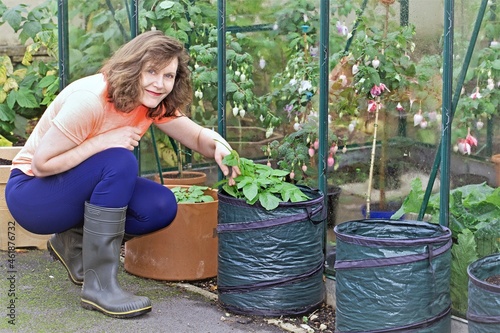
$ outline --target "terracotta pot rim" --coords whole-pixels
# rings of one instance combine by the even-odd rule
[[[500,163],[500,154],[496,154],[491,156],[491,161],[494,163]]]

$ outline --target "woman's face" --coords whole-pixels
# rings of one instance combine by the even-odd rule
[[[145,106],[151,108],[156,108],[163,99],[172,91],[175,81],[178,64],[178,59],[174,58],[168,65],[160,70],[155,70],[150,66],[146,66],[141,75],[141,82],[142,90],[139,100]]]

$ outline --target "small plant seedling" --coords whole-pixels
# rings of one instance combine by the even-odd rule
[[[293,184],[285,181],[285,178],[290,172],[271,168],[270,166],[255,163],[251,160],[240,157],[236,150],[230,150],[230,154],[225,156],[223,160],[224,164],[230,167],[238,166],[241,174],[235,178],[236,184],[232,186],[228,185],[228,180],[224,179],[215,184],[214,188],[222,185],[222,189],[228,194],[236,198],[244,199],[248,204],[252,205],[258,202],[267,210],[272,210],[279,206],[279,202],[298,202],[307,200],[310,198],[302,192],[300,188]]]
[[[210,202],[215,201],[213,197],[205,194],[205,190],[210,188],[206,186],[193,185],[188,187],[174,187],[170,189],[174,194],[176,198],[177,203],[199,203]]]

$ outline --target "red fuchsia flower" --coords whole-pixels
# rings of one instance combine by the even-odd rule
[[[478,99],[482,98],[482,96],[480,92],[479,91],[479,87],[476,87],[476,88],[475,92],[470,95],[470,98],[474,99]]]
[[[327,165],[330,167],[334,165],[334,159],[332,154],[329,154],[329,156],[327,160]]]
[[[368,103],[368,107],[367,111],[370,112],[375,112],[377,108],[377,104],[374,100],[370,100]]]
[[[468,130],[468,133],[465,140],[471,146],[476,146],[478,145],[478,141],[477,138],[476,138],[470,134],[470,127]]]
[[[459,152],[464,155],[466,154],[470,155],[471,151],[471,147],[469,143],[465,140],[467,139],[460,138],[462,139],[458,139],[457,147],[458,151]]]

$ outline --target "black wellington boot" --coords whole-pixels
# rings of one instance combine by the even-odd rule
[[[126,207],[120,208],[106,208],[93,205],[85,202],[85,216],[83,236],[83,253],[84,281],[81,298],[81,304],[83,308],[99,311],[109,316],[117,318],[128,318],[138,316],[151,311],[152,307],[150,300],[146,297],[136,296],[121,289],[118,283],[117,278],[121,245],[124,234]]]
[[[79,226],[60,233],[54,234],[47,242],[47,248],[52,257],[56,260],[58,260],[63,264],[67,271],[70,279],[75,285],[82,285],[84,276],[83,268],[82,253],[83,226]]]

